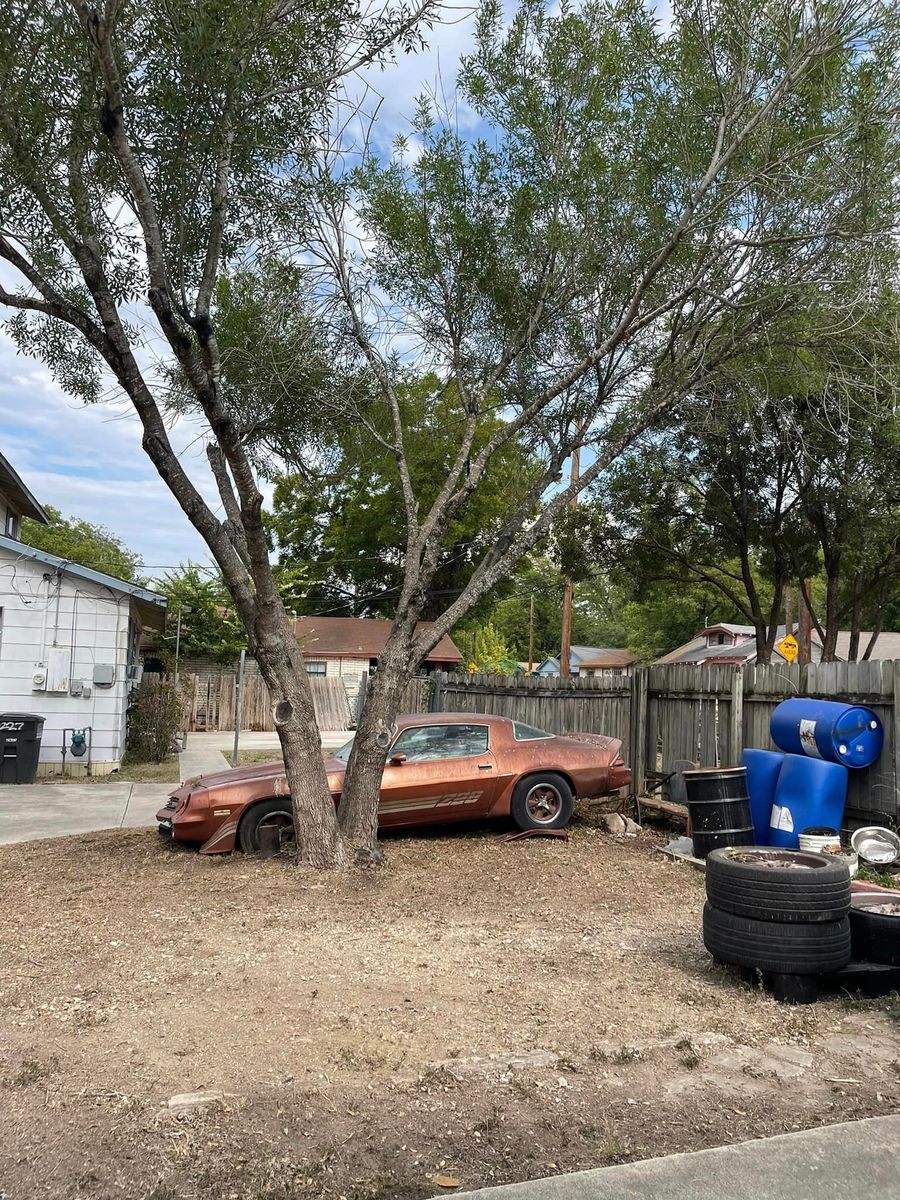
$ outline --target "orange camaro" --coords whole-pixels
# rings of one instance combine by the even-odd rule
[[[504,717],[467,713],[406,715],[397,719],[382,778],[379,823],[381,829],[510,816],[521,829],[562,828],[570,819],[575,799],[609,794],[629,785],[631,776],[622,759],[618,740],[587,733],[553,735]],[[249,852],[259,850],[259,829],[268,824],[278,824],[284,836],[294,833],[291,804],[283,762],[242,767],[185,781],[157,815],[160,831],[178,840],[199,844],[202,853],[227,852],[238,846]],[[338,805],[352,742],[325,761],[331,793]]]

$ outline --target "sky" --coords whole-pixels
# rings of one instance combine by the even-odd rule
[[[140,425],[127,403],[86,406],[64,393],[40,361],[20,355],[9,337],[0,328],[0,449],[41,503],[59,508],[63,513],[105,526],[143,559],[147,575],[157,576],[187,560],[209,562],[208,552],[142,451]],[[407,132],[417,96],[424,91],[451,91],[460,55],[471,47],[475,11],[468,7],[444,9],[446,20],[428,33],[428,48],[414,55],[403,55],[395,65],[368,71],[364,83],[371,90],[367,107],[378,105],[378,149],[387,149],[398,132]],[[189,420],[179,420],[170,430],[171,439],[187,472],[215,508],[217,499],[206,464],[202,428]],[[665,22],[667,4],[664,0],[656,8]]]

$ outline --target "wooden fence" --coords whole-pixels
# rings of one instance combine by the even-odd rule
[[[187,696],[185,718],[187,732],[233,730],[236,717],[236,672],[180,673],[179,681]],[[353,729],[360,699],[355,696],[352,704],[343,677],[313,677],[309,678],[319,729],[332,731]],[[256,671],[245,675],[244,682],[241,725],[243,731],[274,731],[273,707],[267,686]],[[430,677],[415,677],[408,685],[401,708],[403,712],[421,712],[426,710],[431,688]],[[159,679],[158,675],[147,673],[144,678]]]
[[[642,783],[654,773],[667,773],[678,759],[695,761],[702,766],[734,765],[744,747],[775,748],[769,736],[769,721],[776,704],[793,695],[863,704],[874,709],[885,727],[885,745],[878,762],[866,770],[849,772],[848,813],[856,819],[875,819],[896,824],[900,818],[900,665],[900,661],[735,667],[676,664],[637,668],[630,677],[606,676],[569,679],[509,677],[474,674],[469,676],[435,675],[430,705],[433,712],[484,712],[512,717],[552,732],[593,731],[620,738],[636,781]]]

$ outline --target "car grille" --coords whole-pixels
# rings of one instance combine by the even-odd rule
[[[164,806],[166,810],[173,810],[177,809],[179,802],[178,798],[174,796],[170,797],[165,806]]]

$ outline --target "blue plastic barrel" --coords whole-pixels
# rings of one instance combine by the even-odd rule
[[[837,763],[849,768],[864,768],[876,761],[883,747],[884,733],[881,722],[873,711],[865,707],[805,698],[793,698],[784,701],[776,707],[771,716],[770,729],[772,740],[786,752]]]
[[[848,774],[843,765],[801,755],[786,754],[780,771],[770,818],[769,845],[785,848],[798,848],[799,834],[808,828],[825,827],[839,831],[842,823],[847,792]]]
[[[757,749],[747,749],[742,752],[740,762],[747,770],[747,788],[756,845],[768,845],[771,810],[773,805],[777,783],[785,756],[779,752]]]

